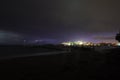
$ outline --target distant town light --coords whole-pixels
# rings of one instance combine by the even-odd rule
[[[66,46],[110,46],[108,47],[113,46],[120,46],[120,43],[110,43],[106,42],[96,43],[88,42],[80,41],[77,41],[73,42],[63,42],[62,44]]]
[[[75,44],[78,45],[83,45],[85,43],[82,41],[76,41]]]
[[[63,42],[62,44],[66,46],[73,46],[78,45],[79,46],[87,44],[85,43],[87,42],[80,41],[76,41],[74,42]]]
[[[120,43],[117,43],[117,46],[120,46]]]
[[[66,46],[71,46],[71,43],[69,42],[63,42],[62,44]]]

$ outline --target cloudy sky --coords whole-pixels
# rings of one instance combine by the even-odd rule
[[[118,0],[1,0],[0,3],[0,30],[8,32],[7,31],[14,33],[18,35],[28,36],[32,38],[49,39],[58,40],[56,41],[76,40],[82,39],[83,40],[89,41],[96,40],[106,40],[106,39],[110,40],[114,40],[113,38],[115,34],[116,34],[120,27],[120,1]]]

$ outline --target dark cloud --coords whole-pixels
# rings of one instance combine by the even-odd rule
[[[15,44],[19,42],[22,42],[20,41],[24,38],[22,36],[15,33],[4,31],[0,31],[0,44]]]
[[[11,0],[1,0],[0,21],[0,29],[3,30],[9,31],[16,32],[28,35],[44,37],[48,38],[61,39],[71,39],[71,37],[77,36],[81,37],[88,36],[85,34],[92,34],[90,35],[96,34],[100,32],[102,33],[105,32],[111,33],[115,32],[119,29],[120,23],[120,4],[119,6],[120,1],[118,0]]]

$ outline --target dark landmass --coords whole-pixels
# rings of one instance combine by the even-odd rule
[[[20,57],[16,57],[9,59],[0,59],[0,68],[1,78],[6,79],[23,80],[37,80],[44,79],[51,80],[49,79],[56,80],[66,79],[79,80],[102,80],[100,79],[107,80],[114,80],[118,78],[119,78],[120,70],[120,58],[119,51],[120,53],[120,48],[111,49],[108,51],[98,52],[100,51],[95,51],[94,48],[76,47],[67,47],[59,45],[53,45],[35,46],[24,46],[21,45],[17,46],[1,46],[0,49],[0,58],[7,56],[16,55],[21,55],[28,54],[28,55],[37,53],[56,52],[60,54],[58,54],[44,55]],[[66,51],[65,53],[61,53],[61,51]]]

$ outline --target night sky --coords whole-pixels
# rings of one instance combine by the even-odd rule
[[[77,40],[94,41],[101,41],[105,40],[114,41],[114,37],[117,32],[119,31],[120,25],[120,1],[118,0],[0,0],[0,38],[2,41],[2,38],[6,36],[1,34],[8,34],[12,36],[15,35],[22,37],[26,37],[30,39],[43,39],[57,41],[73,41]]]

